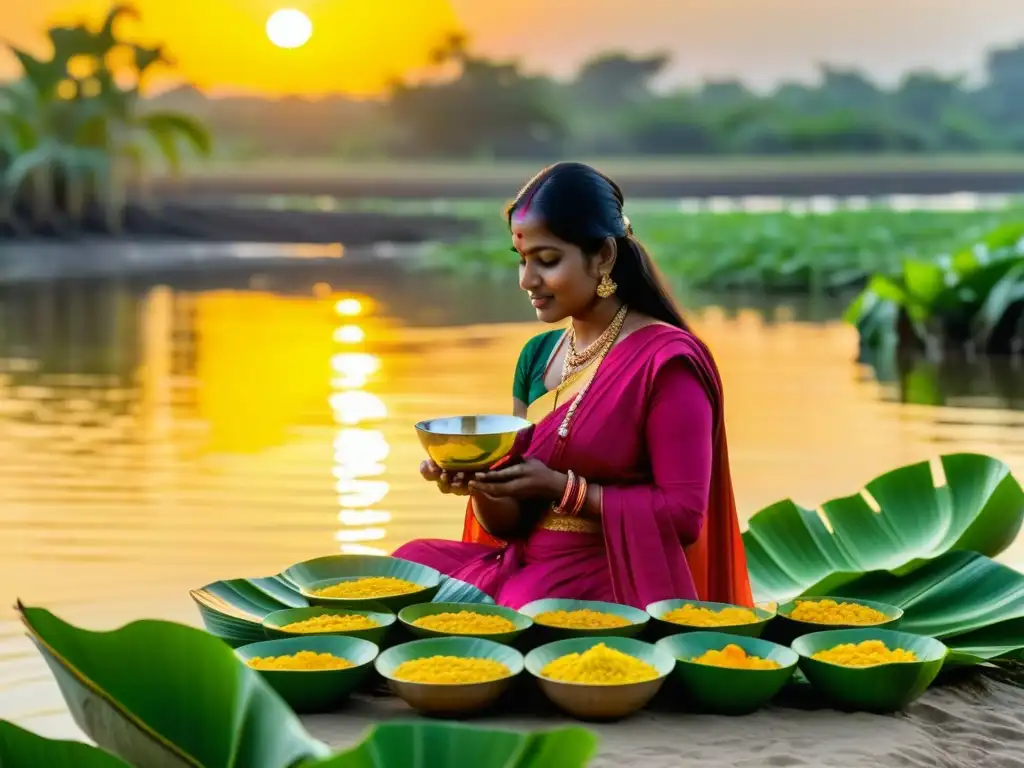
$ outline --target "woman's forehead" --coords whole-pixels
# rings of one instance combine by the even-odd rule
[[[555,237],[549,232],[544,221],[537,214],[527,213],[513,215],[510,225],[513,240],[518,244],[524,242],[537,243],[543,241],[558,241]]]

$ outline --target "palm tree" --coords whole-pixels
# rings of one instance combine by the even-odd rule
[[[154,156],[163,160],[175,174],[181,170],[182,144],[203,157],[212,152],[211,136],[199,122],[184,114],[167,111],[147,111],[142,108],[141,88],[153,68],[169,63],[161,48],[149,48],[119,39],[114,30],[119,18],[138,15],[131,6],[113,6],[100,28],[94,31],[82,25],[49,29],[53,53],[48,60],[11,47],[22,68],[22,77],[0,92],[0,220],[24,229],[19,216],[24,209],[35,224],[62,227],[81,222],[91,206],[101,209],[108,229],[119,230],[129,181],[142,182]],[[116,52],[130,52],[128,66],[115,71]]]

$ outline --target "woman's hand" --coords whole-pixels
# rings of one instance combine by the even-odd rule
[[[468,483],[470,492],[479,493],[494,498],[539,499],[546,501],[561,501],[568,479],[567,475],[551,469],[537,459],[529,459],[525,461],[500,470],[477,473]]]
[[[473,475],[472,473],[449,473],[440,468],[436,463],[429,459],[421,462],[420,473],[427,481],[436,483],[441,493],[463,496],[469,495],[470,490],[468,484]]]

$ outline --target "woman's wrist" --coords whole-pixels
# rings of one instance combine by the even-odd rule
[[[546,501],[550,501],[554,506],[560,506],[570,492],[572,485],[572,479],[570,474],[552,471],[552,478],[551,485],[548,491]]]

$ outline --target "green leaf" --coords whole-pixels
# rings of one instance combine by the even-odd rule
[[[910,300],[906,288],[894,279],[884,275],[874,275],[867,286],[867,290],[873,293],[883,300],[892,302],[901,307],[905,306]]]
[[[19,603],[18,609],[29,632],[55,676],[76,723],[98,745],[135,766],[223,768],[287,768],[302,760],[329,756],[326,746],[310,737],[292,711],[259,674],[242,663],[228,646],[201,630],[163,621],[138,621],[111,632],[93,632],[74,627],[41,608],[26,608]]]
[[[39,143],[39,137],[32,123],[21,114],[13,113],[0,115],[0,123],[3,127],[2,133],[9,138],[5,143],[11,154],[20,154],[30,150]]]
[[[20,49],[11,47],[12,51],[21,65],[26,78],[32,85],[41,100],[48,101],[53,99],[59,84],[67,75],[67,61],[62,62],[58,60],[50,61],[43,61]]]
[[[1019,656],[1024,648],[1024,574],[974,552],[950,551],[902,576],[883,572],[872,573],[833,591],[838,596],[876,600],[901,607],[905,612],[899,630],[934,637],[942,640],[956,655],[955,662],[963,664]]]
[[[160,63],[166,63],[167,61],[163,48],[159,47],[150,48],[133,44],[134,58],[135,66],[139,73],[140,77],[144,74],[152,67]]]
[[[113,49],[118,43],[115,26],[122,17],[126,17],[138,20],[140,16],[138,9],[134,6],[129,4],[118,4],[111,7],[100,29],[96,35],[97,39],[101,44],[105,53]]]
[[[903,278],[906,289],[916,300],[926,305],[930,304],[946,287],[946,278],[945,271],[937,263],[929,262],[908,260],[903,263]]]
[[[464,725],[416,722],[379,724],[361,744],[349,751],[328,759],[302,766],[302,768],[461,768],[471,762],[477,768],[584,768],[596,750],[597,738],[584,728],[570,727],[535,733],[523,733],[506,730],[477,728]]]
[[[1024,299],[1024,258],[1020,258],[1008,269],[989,291],[973,320],[976,339],[983,348],[987,346],[990,336],[1005,316],[1008,311]]]
[[[108,753],[95,747],[79,742],[49,740],[7,722],[0,721],[0,767],[9,768],[131,768],[128,764]]]
[[[374,556],[357,556],[335,555],[318,558],[293,565],[281,573],[271,577],[244,579],[240,578],[218,581],[190,592],[207,629],[228,644],[235,646],[264,639],[264,632],[260,622],[270,613],[289,608],[308,607],[309,603],[299,590],[299,581],[330,577],[333,562],[349,561],[364,557],[371,562],[378,559]],[[492,599],[476,587],[466,582],[442,576],[440,587],[431,602],[494,603]]]
[[[104,54],[96,35],[83,25],[67,27],[52,27],[47,31],[53,47],[55,59],[68,63],[74,56],[85,55],[95,56]]]
[[[596,750],[596,738],[585,729],[572,727],[530,733],[443,723],[397,722],[376,726],[352,749],[336,754],[308,735],[295,715],[257,673],[246,666],[226,645],[197,629],[163,621],[138,621],[111,632],[93,632],[69,625],[45,610],[17,605],[22,619],[53,672],[76,722],[99,745],[137,768],[345,768],[458,768],[471,756],[475,768],[583,768]],[[25,766],[73,765],[77,768],[123,768],[124,763],[98,750],[79,745],[82,762],[30,761]],[[28,734],[27,741],[49,754],[64,747]],[[0,765],[5,766],[5,732],[0,729]],[[18,750],[26,739],[16,734]]]
[[[585,768],[596,750],[597,740],[592,733],[581,727],[567,727],[532,733],[526,733],[502,729],[482,728],[454,723],[406,722],[396,721],[372,727],[361,742],[350,749],[332,756],[301,763],[301,768],[461,768],[470,754],[476,768]],[[0,766],[8,768],[131,768],[129,764],[98,748],[79,742],[49,740],[0,720]]]
[[[212,138],[208,131],[197,121],[186,115],[170,112],[150,112],[142,117],[141,122],[146,131],[155,139],[162,148],[164,141],[169,140],[173,141],[180,137],[188,144],[197,155],[205,157],[212,153]]]
[[[904,574],[950,550],[971,550],[991,557],[1006,549],[1018,533],[1024,518],[1024,492],[1005,464],[995,458],[976,454],[951,454],[940,457],[947,484],[935,487],[929,462],[908,465],[885,474],[868,483],[866,489],[882,510],[876,513],[862,493],[822,504],[822,514],[829,525],[815,512],[786,499],[754,514],[743,537],[756,599],[784,601],[803,594],[828,594],[874,570]]]
[[[43,142],[26,153],[16,156],[6,170],[2,177],[3,185],[9,194],[16,192],[24,183],[27,178],[41,169],[46,169],[46,172],[50,173],[59,160],[62,149],[59,143],[50,138],[46,138]]]

